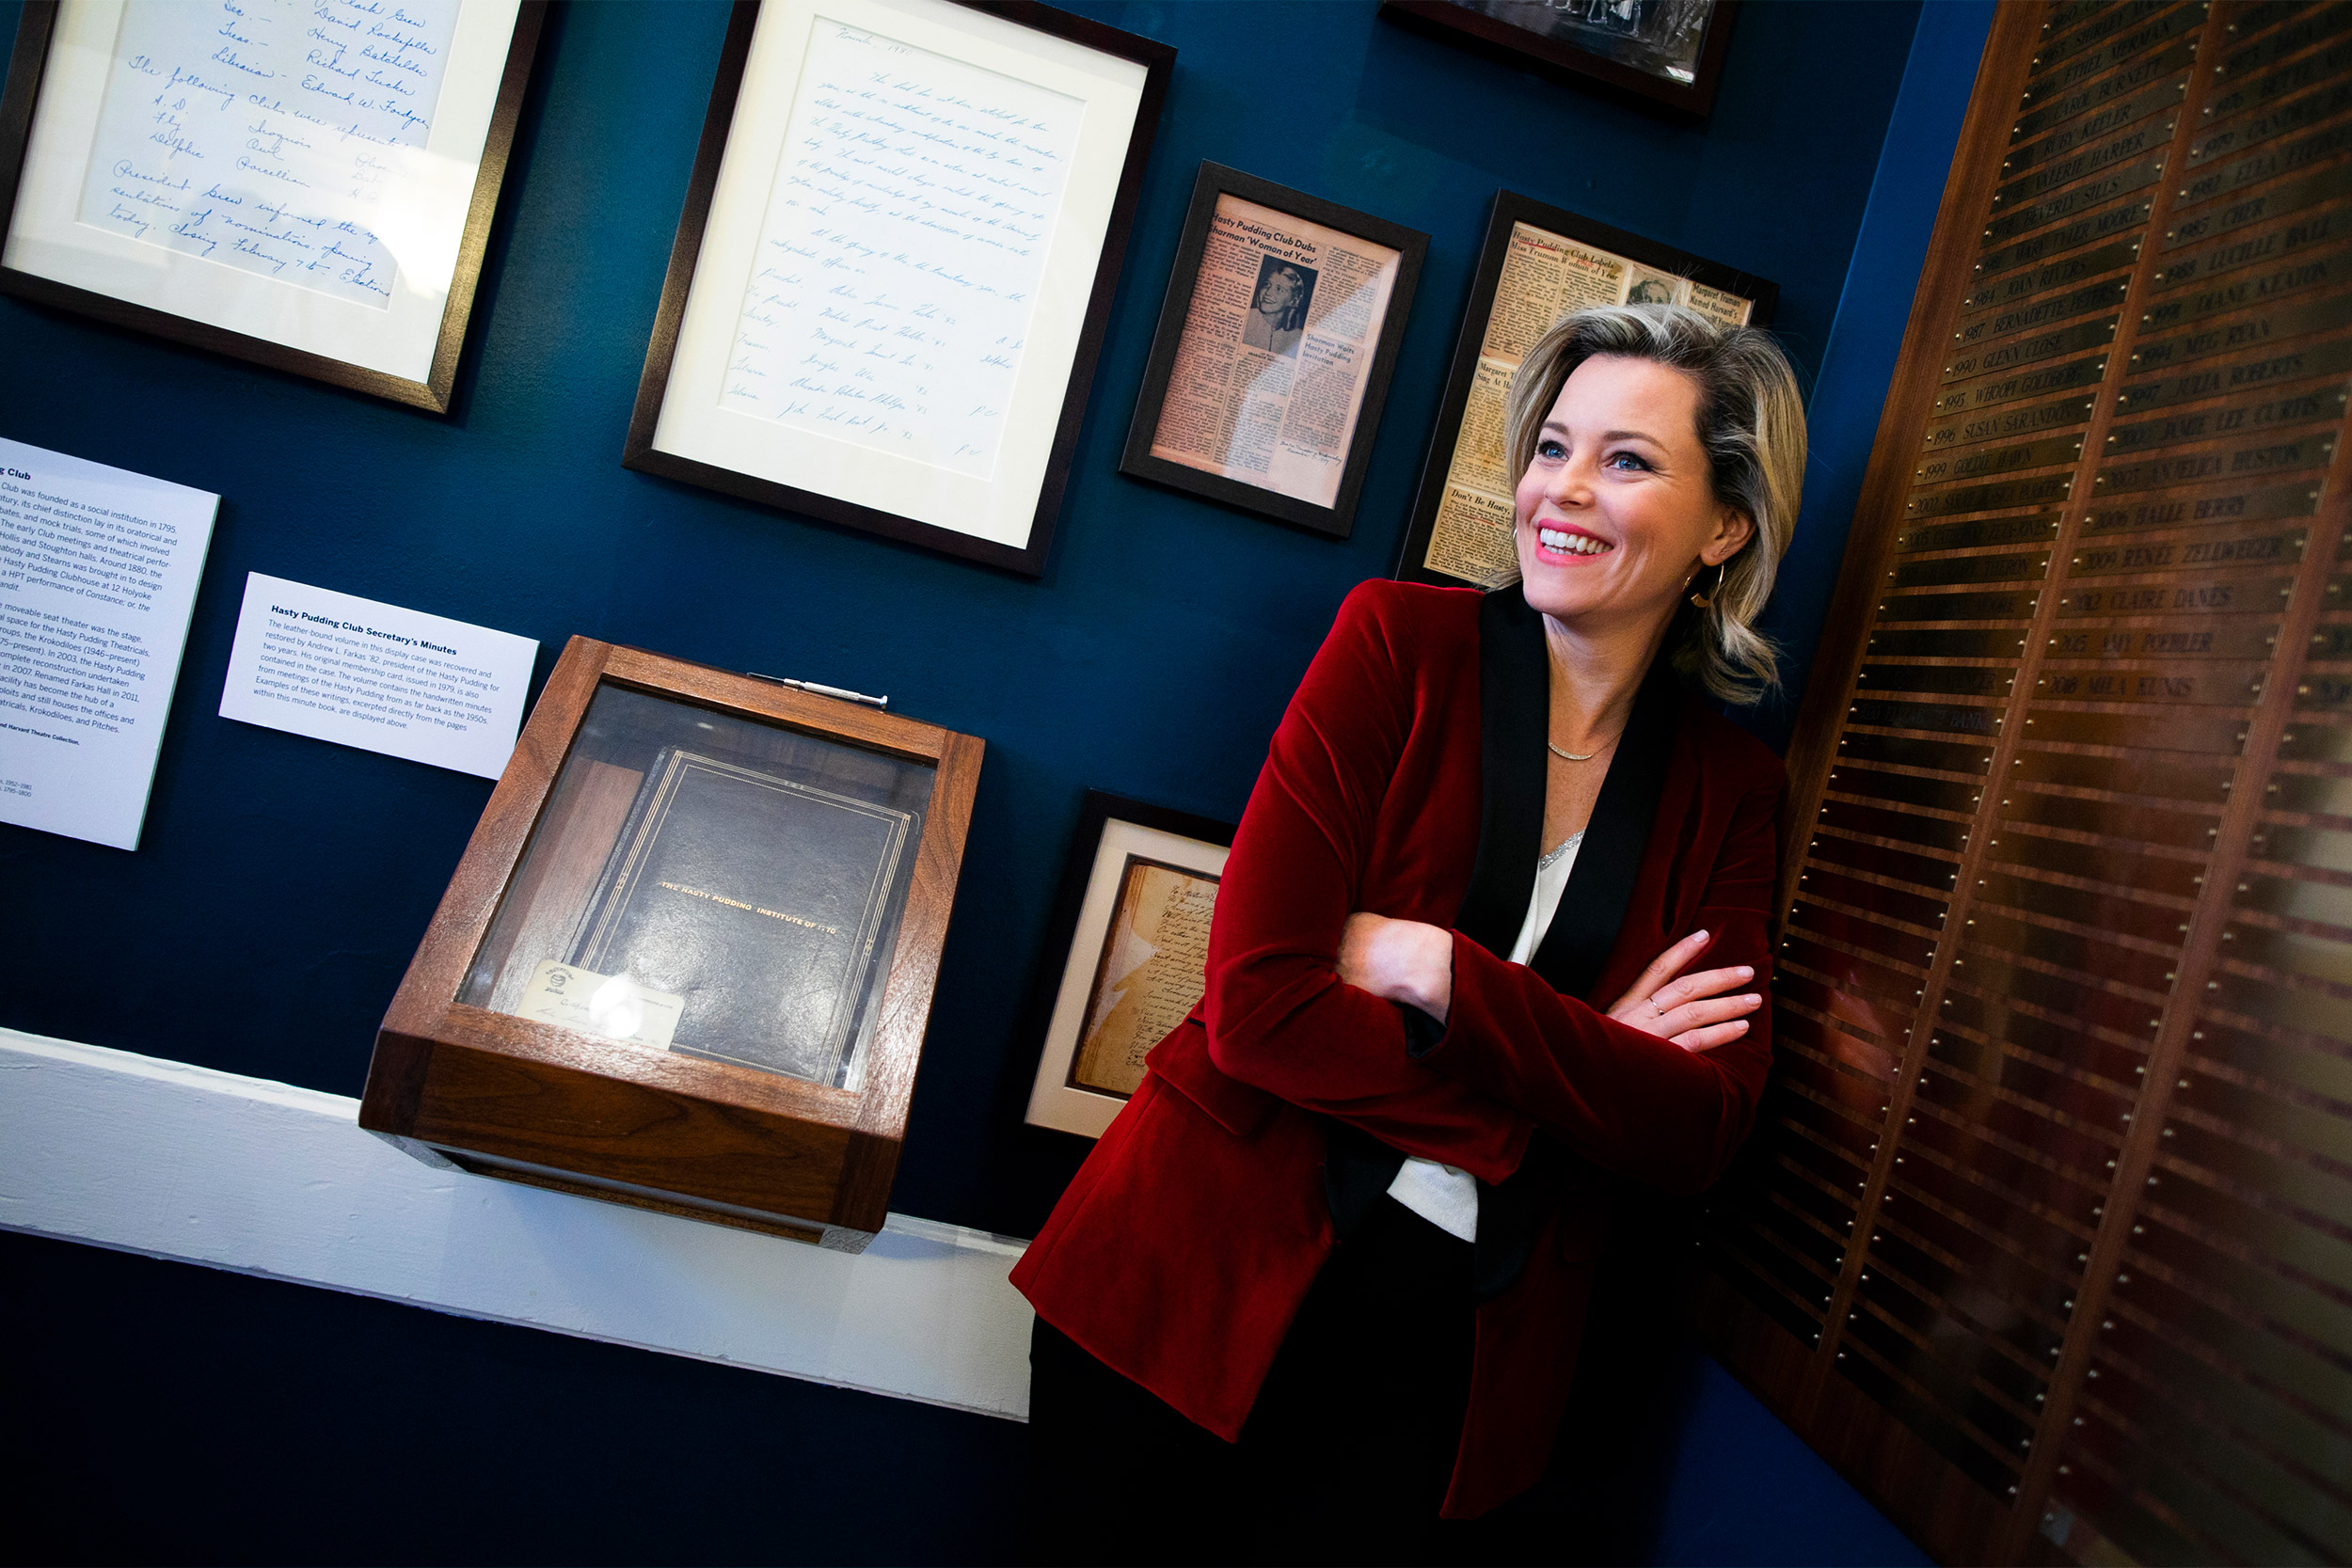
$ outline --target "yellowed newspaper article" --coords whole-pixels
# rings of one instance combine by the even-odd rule
[[[1151,450],[1153,456],[1327,507],[1335,503],[1402,258],[1395,250],[1227,195],[1218,198]]]
[[[1071,1079],[1074,1085],[1103,1092],[1131,1096],[1142,1080],[1145,1055],[1186,1017],[1204,993],[1206,950],[1218,880],[1130,855],[1123,870],[1118,901],[1084,1022]]]

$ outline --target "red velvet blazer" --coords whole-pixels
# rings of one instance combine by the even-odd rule
[[[1639,778],[1629,725],[1553,928],[1531,968],[1500,958],[1524,914],[1540,844],[1548,667],[1539,626],[1516,588],[1479,594],[1374,580],[1352,591],[1279,728],[1227,862],[1212,930],[1203,1006],[1152,1053],[1143,1084],[1098,1145],[1011,1276],[1044,1320],[1204,1428],[1235,1439],[1292,1319],[1336,1241],[1324,1172],[1329,1118],[1495,1183],[1514,1175],[1538,1129],[1569,1154],[1547,1179],[1532,1248],[1509,1287],[1478,1306],[1471,1398],[1445,1514],[1481,1514],[1540,1478],[1568,1394],[1594,1267],[1620,1180],[1692,1193],[1716,1180],[1747,1132],[1770,1061],[1768,1008],[1739,1042],[1696,1054],[1601,1016],[1658,952],[1697,927],[1714,935],[1695,969],[1748,963],[1765,985],[1782,767],[1768,749],[1697,700],[1653,680],[1635,712],[1658,714],[1651,774]],[[1455,929],[1452,1013],[1435,1046],[1411,1038],[1402,1008],[1337,979],[1334,958],[1344,919],[1359,909]],[[1568,933],[1612,897],[1623,900],[1613,941],[1579,955]],[[1564,995],[1541,972],[1583,974],[1581,995]]]

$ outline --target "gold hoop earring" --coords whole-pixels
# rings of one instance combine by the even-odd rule
[[[1691,595],[1690,603],[1702,610],[1709,609],[1722,594],[1727,572],[1727,562],[1719,564],[1718,582],[1712,595],[1695,593]]]

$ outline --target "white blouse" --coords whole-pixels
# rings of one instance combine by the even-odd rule
[[[1475,1242],[1477,1229],[1478,1199],[1476,1179],[1465,1170],[1420,1158],[1407,1158],[1387,1191],[1389,1196],[1443,1230],[1466,1242]],[[1539,860],[1534,886],[1522,926],[1508,958],[1514,963],[1526,964],[1541,944],[1556,911],[1585,832],[1580,831]]]

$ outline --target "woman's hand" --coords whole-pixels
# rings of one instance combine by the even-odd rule
[[[1337,971],[1340,980],[1392,1002],[1416,1006],[1443,1025],[1452,1001],[1453,936],[1450,930],[1423,923],[1394,919],[1359,911],[1350,915],[1343,927],[1337,958]]]
[[[1744,1017],[1761,1006],[1760,994],[1722,995],[1752,979],[1755,972],[1745,965],[1672,978],[1708,944],[1709,934],[1702,929],[1679,941],[1659,956],[1607,1014],[1621,1023],[1670,1040],[1690,1052],[1708,1051],[1741,1037],[1750,1027]]]

